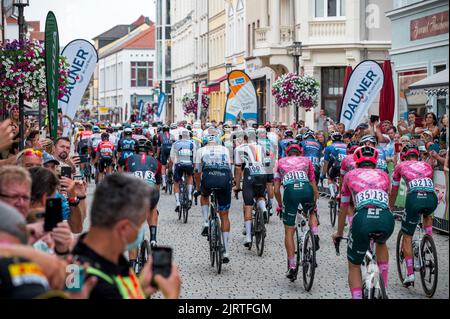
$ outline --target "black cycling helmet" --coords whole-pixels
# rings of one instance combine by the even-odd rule
[[[310,130],[308,130],[304,133],[303,138],[305,140],[309,138],[315,139],[315,132],[309,129]]]
[[[136,152],[140,152],[144,151],[147,152],[151,150],[152,148],[152,143],[146,139],[139,139],[135,147]]]
[[[341,141],[343,137],[341,133],[336,131],[337,132],[333,132],[331,135],[332,142],[333,141]]]
[[[292,130],[291,129],[287,129],[284,133],[284,137],[287,138],[293,138],[293,134],[294,134]]]
[[[347,147],[347,153],[348,155],[353,154],[356,150],[357,149],[360,147],[359,143],[355,141],[353,141],[349,143]]]
[[[101,137],[102,141],[110,140],[109,139],[109,133],[105,133],[107,132],[103,133],[102,132]]]
[[[106,130],[106,132],[110,134],[114,132],[114,128],[112,127],[108,127]]]

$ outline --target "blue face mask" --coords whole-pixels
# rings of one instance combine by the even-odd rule
[[[136,240],[133,242],[128,244],[125,250],[126,251],[137,249],[143,241],[144,239],[145,231],[146,227],[146,223],[144,223],[140,229],[137,236]]]

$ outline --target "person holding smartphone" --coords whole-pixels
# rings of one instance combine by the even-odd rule
[[[151,204],[150,200],[153,196],[152,192],[156,191],[140,179],[128,174],[116,174],[108,176],[97,187],[91,209],[90,220],[91,228],[87,233],[81,236],[72,253],[75,260],[81,263],[87,262],[91,265],[86,271],[86,279],[96,277],[98,281],[90,295],[90,299],[145,299],[160,290],[166,298],[174,299],[179,298],[181,283],[180,277],[177,269],[172,262],[170,272],[163,271],[163,274],[171,273],[166,279],[162,274],[153,276],[152,257],[144,267],[139,278],[130,267],[124,255],[124,251],[137,248],[141,242],[144,234],[147,215],[150,209]],[[166,265],[167,257],[162,260],[158,260],[158,266]],[[152,277],[154,283],[157,287],[152,286]]]

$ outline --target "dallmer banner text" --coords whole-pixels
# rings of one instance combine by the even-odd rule
[[[74,118],[78,107],[79,107],[83,96],[94,72],[98,61],[98,55],[94,46],[86,40],[79,39],[71,42],[64,48],[62,55],[66,57],[70,66],[69,68],[68,91],[59,101],[59,106],[62,110],[63,114],[71,118]],[[64,131],[62,135],[67,136],[70,129],[70,123],[66,118],[64,121]]]
[[[228,78],[229,88],[230,88],[227,99],[225,113],[225,121],[237,122],[238,118],[244,119],[248,122],[257,122],[257,100],[256,91],[250,77],[243,71],[236,70],[229,73]]]
[[[341,109],[341,123],[345,124],[346,129],[356,129],[376,97],[382,88],[384,83],[384,74],[382,69],[377,62],[371,60],[367,60],[360,63],[353,71],[349,80],[344,96]]]

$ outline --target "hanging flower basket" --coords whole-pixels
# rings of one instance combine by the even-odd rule
[[[276,104],[281,108],[291,106],[304,108],[307,112],[318,106],[320,85],[317,80],[310,76],[302,76],[292,73],[287,73],[278,78],[274,83],[272,89],[272,95],[274,96]]]
[[[47,106],[45,64],[45,53],[43,45],[38,41],[32,41],[28,39],[24,41],[13,40],[13,42],[7,41],[0,45],[0,95],[7,107],[18,104],[18,96],[19,92],[23,93],[25,100],[34,103],[38,103],[42,106]],[[59,99],[67,92],[69,65],[65,57],[60,56],[59,61]]]
[[[198,94],[185,94],[182,99],[182,103],[184,114],[185,116],[189,116],[189,114],[193,114],[197,115],[198,101]],[[208,110],[209,106],[209,97],[206,95],[202,95],[202,112],[206,112]]]

